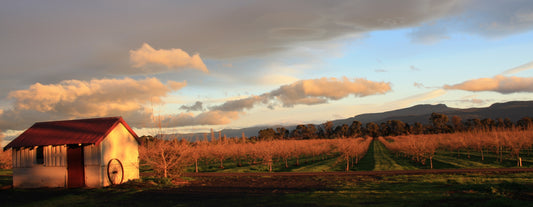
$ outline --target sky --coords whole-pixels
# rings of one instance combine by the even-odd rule
[[[35,122],[111,116],[122,116],[139,135],[149,135],[162,130],[166,133],[184,133],[279,124],[322,123],[328,120],[352,117],[359,114],[387,111],[422,104],[443,104],[458,108],[483,107],[500,102],[532,100],[533,80],[533,0],[335,0],[325,1],[303,0],[237,1],[229,0],[165,1],[161,0],[143,1],[108,0],[104,1],[18,1],[2,1],[0,8],[0,133],[4,145]]]

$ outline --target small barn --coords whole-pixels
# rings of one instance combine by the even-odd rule
[[[120,116],[102,118],[41,122],[36,123],[7,145],[3,149],[12,149],[13,171],[13,187],[18,188],[63,187],[103,187],[139,178],[139,157],[138,148],[140,143],[137,135]]]

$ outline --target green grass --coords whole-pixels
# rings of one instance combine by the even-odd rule
[[[395,170],[406,170],[417,169],[417,168],[413,166],[406,163],[403,163],[403,165],[398,164],[391,156],[391,154],[385,147],[382,143],[376,140],[374,140],[372,144],[374,148],[373,153],[375,164],[374,171]]]

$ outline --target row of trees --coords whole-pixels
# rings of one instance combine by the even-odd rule
[[[300,158],[305,157],[311,158],[313,161],[323,159],[331,155],[335,155],[342,154],[341,158],[346,162],[346,169],[347,171],[364,156],[372,139],[354,138],[347,139],[324,139],[302,140],[276,140],[252,142],[248,142],[247,139],[231,139],[212,141],[202,141],[191,143],[184,141],[155,139],[147,141],[140,146],[140,157],[143,163],[150,166],[158,176],[165,177],[179,176],[187,166],[195,165],[195,172],[199,172],[199,168],[200,162],[207,164],[216,164],[220,168],[224,168],[224,162],[231,158],[240,167],[244,161],[251,165],[258,164],[263,164],[267,166],[269,172],[272,172],[274,162],[282,163],[285,168],[289,168],[289,160],[294,160],[298,166]]]
[[[533,150],[533,129],[529,129],[511,128],[512,129],[474,130],[472,131],[458,132],[451,134],[437,134],[409,135],[381,138],[379,139],[387,148],[393,152],[399,153],[412,158],[414,160],[424,163],[426,159],[430,159],[431,168],[433,167],[432,162],[433,157],[437,149],[452,151],[457,151],[459,156],[460,152],[466,152],[469,158],[471,150],[480,152],[481,159],[484,160],[487,153],[493,153],[497,156],[499,161],[503,162],[505,154],[510,156],[517,160],[517,166],[522,167],[522,159],[519,154],[525,150]]]
[[[493,120],[489,118],[483,119],[468,119],[463,121],[459,116],[452,116],[451,119],[445,114],[437,113],[432,113],[429,118],[429,124],[423,124],[416,122],[412,125],[399,120],[390,120],[379,124],[372,122],[364,124],[358,121],[354,121],[349,125],[346,124],[334,126],[333,122],[329,121],[319,125],[310,124],[304,125],[297,125],[295,129],[290,131],[283,127],[275,128],[267,128],[259,131],[257,139],[262,140],[287,139],[329,139],[341,137],[357,137],[370,136],[375,138],[381,136],[396,136],[414,134],[434,134],[484,130],[509,129],[516,128],[527,129],[533,126],[533,120],[529,117],[525,117],[519,120],[515,123],[507,118],[503,119],[501,118]]]

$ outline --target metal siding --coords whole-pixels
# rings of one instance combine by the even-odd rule
[[[126,128],[138,141],[138,137],[135,133],[125,122],[121,117],[108,117],[104,118],[84,119],[63,121],[43,122],[39,122],[35,124],[6,146],[4,149],[37,146],[59,145],[74,144],[99,144],[113,128],[121,122]]]

